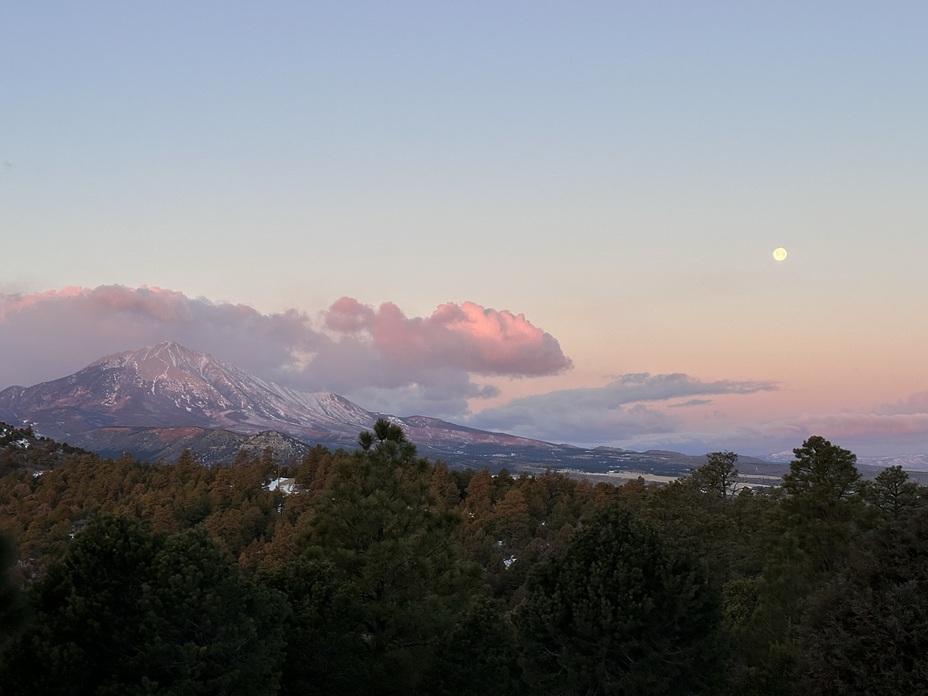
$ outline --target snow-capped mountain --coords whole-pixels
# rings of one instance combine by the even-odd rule
[[[856,462],[858,466],[862,466],[876,468],[881,470],[893,466],[898,466],[909,472],[928,472],[928,455],[920,454],[911,454],[909,455],[856,455]],[[767,460],[788,463],[795,459],[795,454],[792,450],[788,450],[768,455]]]
[[[192,426],[224,428],[243,433],[252,433],[272,429],[308,437],[338,437],[354,439],[360,430],[369,427],[377,417],[340,396],[329,393],[300,393],[257,378],[211,356],[190,350],[173,342],[165,342],[154,346],[104,357],[72,375],[26,388],[12,387],[0,393],[0,418],[12,422],[31,422],[42,432],[56,438],[65,438],[90,429],[105,426]]]
[[[305,441],[330,445],[353,445],[360,431],[370,428],[381,414],[370,412],[338,395],[326,392],[299,392],[256,377],[210,355],[193,351],[171,341],[149,347],[106,356],[72,375],[26,388],[15,386],[0,392],[0,420],[15,424],[32,424],[39,433],[58,439],[92,445],[91,430],[99,440],[106,428],[107,449],[113,447],[114,427],[174,429],[188,427],[221,429],[247,435],[274,430]],[[559,449],[555,445],[504,434],[471,429],[426,416],[390,417],[425,451],[444,454],[461,453],[464,446],[528,447],[540,450]]]
[[[913,455],[879,456],[858,456],[858,462],[872,467],[887,468],[893,466],[899,466],[908,471],[919,471],[923,472],[928,471],[928,455]]]

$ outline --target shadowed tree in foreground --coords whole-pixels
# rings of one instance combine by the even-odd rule
[[[799,668],[799,693],[812,695],[893,694],[928,694],[928,525],[928,512],[921,510],[905,526],[879,528],[868,540],[866,547],[853,555],[845,570],[812,599],[800,633]]]
[[[2,683],[7,693],[76,694],[265,694],[274,692],[280,672],[278,655],[283,645],[281,620],[286,609],[281,594],[252,583],[200,530],[167,536],[152,534],[141,522],[119,518],[103,518],[93,522],[73,540],[64,559],[53,566],[31,594],[36,616],[31,628],[10,648]]]
[[[10,572],[15,560],[15,554],[13,545],[6,535],[0,534],[0,656],[8,642],[13,638],[26,621],[26,611],[24,599],[21,591],[11,576]]]
[[[359,435],[360,450],[336,465],[318,505],[307,540],[306,558],[294,562],[308,565],[317,581],[310,587],[300,583],[296,574],[282,585],[300,612],[294,630],[308,632],[313,644],[338,645],[338,650],[311,651],[291,648],[288,660],[300,666],[301,676],[285,674],[284,693],[303,693],[324,681],[328,693],[405,694],[442,694],[447,683],[457,684],[455,693],[503,692],[509,669],[503,660],[492,668],[478,662],[462,663],[454,642],[467,643],[473,653],[481,643],[488,651],[501,649],[490,644],[494,636],[505,640],[505,631],[476,630],[489,624],[486,614],[495,612],[498,624],[505,621],[498,609],[483,600],[487,593],[476,566],[466,560],[457,540],[458,514],[438,500],[431,490],[429,461],[419,457],[399,426],[381,418],[371,431]],[[322,599],[327,596],[340,607],[336,615],[327,612]],[[328,620],[312,622],[322,614]]]
[[[537,693],[580,694],[682,694],[703,692],[721,676],[720,612],[718,599],[695,564],[670,550],[653,530],[636,522],[627,511],[613,505],[599,513],[575,533],[566,549],[544,561],[530,580],[526,602],[517,610],[516,621],[520,636],[526,680]]]

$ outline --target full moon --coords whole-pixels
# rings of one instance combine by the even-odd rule
[[[785,248],[780,247],[773,250],[773,258],[777,261],[781,261],[785,260],[787,256],[787,252]]]

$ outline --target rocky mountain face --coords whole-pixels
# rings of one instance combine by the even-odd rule
[[[148,348],[106,356],[72,375],[26,388],[12,386],[0,393],[0,420],[32,423],[39,432],[63,440],[92,429],[107,426],[175,427],[188,426],[228,429],[249,435],[268,429],[311,438],[354,439],[360,430],[369,427],[377,417],[345,399],[328,393],[302,394],[259,379],[208,355],[192,351],[172,342],[165,342]]]
[[[266,431],[249,435],[238,433],[223,429],[195,427],[174,427],[170,428],[109,426],[77,434],[71,438],[71,444],[94,452],[102,456],[115,459],[127,451],[139,460],[148,461],[176,462],[185,450],[189,450],[200,464],[210,466],[228,464],[234,461],[237,455],[243,452],[251,458],[260,456],[270,448],[278,462],[299,461],[312,449],[312,445],[275,431]]]

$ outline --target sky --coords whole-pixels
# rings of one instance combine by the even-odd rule
[[[928,249],[928,41],[928,5],[923,2],[416,2],[88,2],[4,3],[0,17],[0,389],[63,377],[106,355],[171,339],[293,388],[337,392],[368,409],[401,415],[421,414],[554,442],[702,453],[721,450],[757,455],[788,451],[816,433],[861,455],[928,454],[928,326],[924,272]]]

